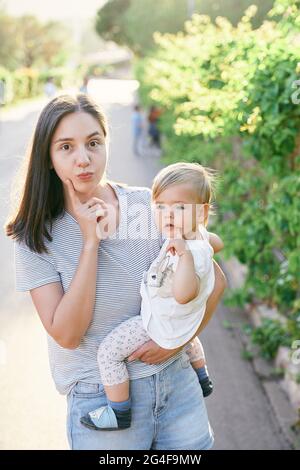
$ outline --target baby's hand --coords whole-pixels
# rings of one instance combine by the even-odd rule
[[[186,245],[185,240],[181,239],[172,239],[168,245],[167,248],[166,252],[171,252],[173,256],[176,254],[179,256],[182,256],[186,251]]]

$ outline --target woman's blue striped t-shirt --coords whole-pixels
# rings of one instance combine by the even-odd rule
[[[147,188],[125,187],[110,183],[119,199],[120,217],[118,229],[112,237],[101,241],[99,245],[95,303],[93,319],[78,348],[72,350],[63,348],[48,335],[48,345],[50,368],[57,390],[66,395],[78,381],[93,383],[101,383],[97,362],[97,350],[100,343],[111,330],[129,317],[140,314],[140,285],[143,273],[158,255],[163,242],[156,228],[151,212],[151,191]],[[45,242],[50,254],[38,254],[32,251],[23,243],[15,242],[16,291],[27,291],[46,284],[59,281],[66,293],[75,274],[79,261],[82,245],[82,238],[80,228],[77,222],[66,210],[62,216],[54,221],[51,234],[53,239]],[[183,353],[179,352],[167,361],[157,365],[149,365],[137,360],[128,364],[128,368],[130,379],[146,377],[154,374],[165,368]]]

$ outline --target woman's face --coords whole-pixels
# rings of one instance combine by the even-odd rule
[[[65,180],[70,179],[73,183],[75,189],[83,199],[93,193],[99,184],[104,174],[107,160],[107,154],[104,133],[98,121],[91,115],[85,112],[75,112],[64,117],[59,124],[52,138],[50,150],[51,163],[58,176],[62,180],[66,192]]]

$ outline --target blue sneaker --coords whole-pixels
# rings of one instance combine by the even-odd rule
[[[213,391],[213,384],[210,378],[207,375],[207,377],[199,381],[200,384],[202,389],[203,395],[205,397],[209,396]]]
[[[97,430],[120,430],[129,428],[131,424],[131,408],[123,411],[117,410],[108,405],[99,408],[88,413],[80,419],[81,423],[86,426],[92,429]]]
[[[119,429],[117,419],[113,409],[108,405],[107,406],[103,406],[97,409],[86,414],[85,416],[81,417],[80,422],[85,426],[95,430],[115,430]]]

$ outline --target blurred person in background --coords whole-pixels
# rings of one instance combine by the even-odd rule
[[[5,81],[2,79],[0,79],[0,106],[4,105],[5,103]]]
[[[79,90],[82,94],[83,93],[87,94],[88,92],[88,87],[89,77],[87,76],[86,75],[83,79],[82,85],[81,85]]]
[[[46,82],[44,88],[45,95],[50,99],[51,99],[55,96],[57,92],[57,88],[54,82],[53,77],[49,77]]]
[[[159,118],[162,113],[161,109],[153,105],[152,105],[149,112],[148,117],[149,126],[148,129],[149,137],[150,135],[152,145],[153,145],[160,149],[161,147],[161,140],[160,131],[158,125]]]
[[[141,111],[141,109],[139,105],[135,105],[134,110],[132,114],[132,120],[133,142],[133,151],[136,156],[140,156],[143,130],[143,117]]]

